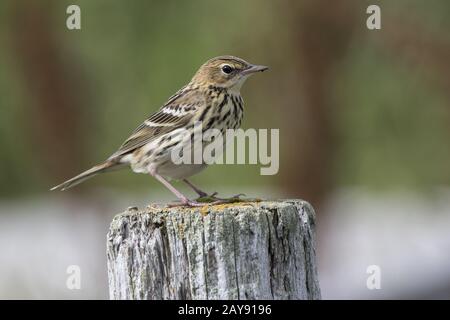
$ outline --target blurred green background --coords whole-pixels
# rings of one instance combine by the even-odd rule
[[[319,199],[339,185],[362,185],[375,188],[427,188],[438,185],[448,185],[450,178],[450,150],[448,143],[450,126],[448,56],[450,42],[448,13],[450,9],[449,1],[434,1],[431,7],[423,1],[376,1],[382,8],[382,30],[370,31],[365,26],[367,1],[342,1],[338,4],[308,1],[215,1],[197,0],[192,2],[166,1],[2,1],[0,8],[1,57],[0,62],[0,143],[1,157],[0,196],[6,197],[48,192],[48,187],[60,182],[110,155],[137,125],[158,108],[174,92],[189,80],[200,64],[211,57],[223,54],[234,54],[255,63],[271,65],[271,72],[251,79],[242,90],[246,105],[244,128],[280,128],[281,162],[279,176],[261,177],[257,166],[217,166],[198,176],[198,180],[209,184],[235,184],[237,177],[249,184],[279,186],[289,194]],[[99,184],[119,189],[142,190],[152,179],[123,172],[95,179],[82,186],[88,188]],[[67,30],[65,9],[72,3],[80,5],[82,12],[82,30]]]
[[[49,188],[103,160],[115,151],[132,130],[191,78],[199,66],[211,57],[227,54],[239,56],[253,63],[270,66],[270,71],[252,78],[243,87],[242,93],[246,103],[243,128],[280,128],[280,172],[274,176],[261,176],[257,165],[215,165],[193,179],[206,189],[225,189],[235,193],[244,187],[255,192],[250,196],[303,198],[314,205],[323,224],[327,224],[327,217],[340,207],[326,204],[344,189],[361,188],[371,195],[404,193],[433,198],[437,189],[448,188],[450,181],[450,76],[450,19],[450,2],[445,0],[345,1],[306,0],[292,1],[233,0],[155,1],[92,0],[78,1],[15,1],[0,1],[0,168],[0,199],[8,203],[19,203],[24,199],[43,197],[49,206],[58,199],[59,194],[49,194]],[[125,170],[95,178],[69,191],[65,196],[82,199],[85,194],[95,197],[94,189],[110,189],[117,193],[148,195],[147,202],[159,200],[154,191],[172,196],[152,178]],[[81,7],[81,30],[67,30],[66,25],[66,7],[74,3]],[[381,6],[382,30],[368,30],[366,9],[371,3]],[[333,241],[319,233],[319,244]],[[447,216],[449,206],[439,211]]]

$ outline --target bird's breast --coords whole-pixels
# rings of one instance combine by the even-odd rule
[[[205,130],[212,129],[218,129],[222,131],[228,129],[236,129],[240,127],[242,121],[243,115],[243,100],[240,95],[227,93],[223,93],[216,98],[212,102],[212,107],[210,111],[211,113],[207,120],[203,122],[203,126]]]

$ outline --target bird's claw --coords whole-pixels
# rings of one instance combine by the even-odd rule
[[[202,207],[211,203],[203,202],[199,202],[192,200],[188,200],[188,199],[180,202],[172,203],[168,204],[167,206],[170,208],[183,206],[192,207]]]
[[[210,204],[230,203],[232,202],[241,201],[240,197],[243,196],[245,196],[245,194],[241,193],[228,198],[223,198],[217,197],[215,196],[219,193],[215,192],[205,197],[200,197],[196,200],[199,201],[204,202]]]
[[[232,202],[234,200],[241,200],[240,198],[241,196],[245,196],[245,194],[243,193],[239,193],[241,194],[237,194],[232,196],[228,198],[224,198],[214,197],[215,199],[225,201]]]
[[[179,202],[168,204],[168,208],[181,206],[194,207],[201,207],[209,205],[214,205],[227,203],[231,203],[241,201],[240,197],[246,195],[242,193],[233,196],[229,198],[220,198],[215,196],[219,193],[215,192],[210,195],[207,195],[203,197],[200,197],[195,200],[183,199]]]

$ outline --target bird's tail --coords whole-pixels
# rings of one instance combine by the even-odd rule
[[[59,190],[63,191],[68,189],[100,173],[101,173],[113,170],[118,169],[124,165],[116,162],[110,161],[106,161],[97,165],[86,171],[85,171],[78,175],[50,189],[51,190]]]

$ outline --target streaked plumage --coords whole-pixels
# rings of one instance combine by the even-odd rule
[[[184,134],[186,129],[193,133],[195,129],[194,124],[200,121],[204,130],[212,128],[224,131],[229,128],[236,129],[240,127],[243,115],[243,101],[240,95],[240,88],[250,74],[268,69],[267,67],[253,65],[239,58],[231,56],[220,56],[207,61],[197,72],[189,83],[172,96],[168,100],[157,112],[153,114],[138,127],[133,132],[129,138],[104,162],[57,186],[51,190],[60,189],[65,190],[97,174],[126,166],[130,166],[134,172],[151,174],[167,187],[186,205],[204,205],[188,199],[172,186],[166,179],[183,179],[200,195],[206,194],[196,188],[185,179],[197,173],[206,167],[206,164],[174,164],[171,159],[171,151],[177,146],[183,146],[191,137]]]

